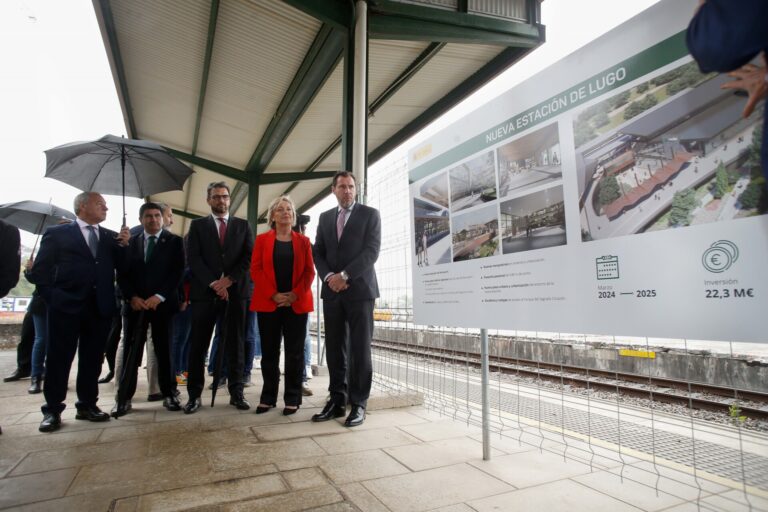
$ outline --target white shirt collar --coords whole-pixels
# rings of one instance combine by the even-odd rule
[[[350,205],[349,207],[345,208],[349,214],[350,213],[351,213],[356,203],[354,200]],[[343,208],[340,206],[338,206],[337,209],[337,213],[341,211]]]
[[[220,218],[223,218],[226,223],[229,224],[229,220],[230,216],[228,212],[226,215],[220,217],[212,213],[211,216],[214,220],[215,221]],[[218,228],[218,223],[217,226]]]
[[[99,225],[97,224],[91,225],[78,217],[77,216],[76,221],[80,228],[82,230],[86,229],[88,226],[92,226],[96,228],[98,233],[98,231]]]

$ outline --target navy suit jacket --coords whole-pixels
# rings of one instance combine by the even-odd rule
[[[762,51],[768,51],[768,0],[707,0],[696,13],[689,25],[686,36],[689,50],[703,72],[730,72],[746,64]],[[761,155],[763,172],[768,177],[768,111],[764,112],[763,139]]]
[[[97,313],[103,316],[112,316],[117,310],[115,299],[115,270],[124,268],[126,248],[120,246],[116,240],[117,233],[99,226],[99,244],[96,258],[94,258],[77,223],[49,227],[43,236],[38,254],[30,273],[39,293],[45,300],[50,310],[71,314],[80,314],[87,305],[89,297],[94,293],[97,304]]]
[[[381,222],[378,210],[356,202],[346,223],[341,238],[337,239],[336,223],[338,206],[320,215],[313,253],[314,259],[318,274],[323,281],[321,296],[324,300],[339,297],[352,300],[366,300],[379,298],[379,291],[374,266],[379,254],[381,239]],[[349,275],[348,288],[338,294],[332,291],[324,279],[329,272],[338,273],[343,270]]]
[[[158,239],[148,262],[144,259],[144,236],[143,228],[140,234],[133,236],[130,240],[127,252],[127,262],[124,270],[118,273],[118,283],[124,299],[129,302],[132,297],[137,296],[142,299],[146,299],[156,294],[162,295],[165,300],[158,309],[162,308],[172,313],[178,311],[178,288],[182,279],[184,268],[184,262],[183,243],[181,237],[162,229],[158,235]]]
[[[230,300],[247,300],[249,289],[248,273],[254,240],[251,228],[245,220],[230,215],[223,247],[219,242],[218,229],[212,215],[193,220],[190,224],[187,246],[187,257],[192,276],[190,294],[191,301],[214,301],[217,296],[209,284],[223,276],[229,276],[234,282],[228,290]]]

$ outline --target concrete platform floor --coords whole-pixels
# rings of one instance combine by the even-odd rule
[[[649,463],[626,457],[624,466],[600,456],[591,466],[514,440],[514,436],[492,436],[492,460],[483,462],[480,430],[412,404],[417,398],[376,392],[365,424],[349,430],[339,420],[316,424],[308,420],[324,403],[327,377],[316,377],[310,382],[316,396],[307,398],[298,413],[286,418],[279,409],[260,415],[229,407],[227,390],[219,390],[217,405],[190,416],[165,411],[159,402],[146,403],[146,376],[141,376],[132,414],[102,424],[74,420],[74,373],[62,429],[52,434],[38,433],[42,395],[27,395],[28,379],[0,385],[0,509],[16,510],[97,511],[193,510],[208,511],[418,511],[437,510],[447,512],[540,510],[550,512],[741,510],[749,509],[741,492],[709,481],[696,484],[690,475],[664,468],[661,481],[646,467]],[[14,351],[0,351],[0,375],[7,375],[15,366]],[[108,411],[112,405],[112,385],[102,385],[101,407]],[[246,389],[246,396],[255,406],[261,386],[256,377],[254,386]],[[752,510],[768,510],[768,500],[750,496]]]

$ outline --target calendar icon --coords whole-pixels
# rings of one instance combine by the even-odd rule
[[[596,258],[596,264],[597,280],[619,279],[619,262],[617,256],[606,255],[598,258]]]

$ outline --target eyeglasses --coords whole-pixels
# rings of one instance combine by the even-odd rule
[[[216,200],[228,200],[230,197],[230,195],[213,195],[209,197],[209,199]]]

